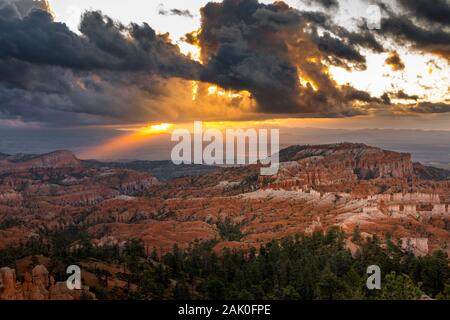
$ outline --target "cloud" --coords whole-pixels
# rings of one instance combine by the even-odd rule
[[[431,1],[427,0],[397,0],[400,5],[404,8],[408,10],[414,17],[422,19],[430,23],[438,23],[443,25],[450,26],[450,2],[447,0],[435,0]]]
[[[184,121],[191,119],[215,120],[220,119],[261,119],[273,117],[349,117],[368,113],[372,106],[388,110],[391,98],[403,99],[400,94],[387,93],[380,97],[373,97],[368,92],[345,85],[338,85],[329,74],[330,65],[340,66],[350,70],[366,69],[366,59],[362,52],[369,50],[378,53],[386,51],[375,33],[369,30],[350,31],[335,24],[329,14],[322,12],[298,11],[281,2],[262,4],[255,0],[225,0],[219,3],[209,3],[201,9],[201,33],[186,35],[186,41],[201,46],[201,64],[180,53],[179,48],[170,41],[168,34],[157,34],[147,23],[124,25],[97,11],[85,12],[80,22],[79,34],[70,31],[65,24],[55,22],[47,6],[39,8],[30,7],[34,1],[20,0],[28,3],[29,7],[17,6],[18,1],[0,0],[0,119],[66,126],[83,124],[115,124],[148,121]],[[445,49],[448,43],[437,39],[432,46],[428,46],[430,30],[391,14],[384,26],[388,34],[400,41],[412,43],[415,34],[423,32],[413,44],[418,48]],[[231,99],[208,95],[208,87],[211,83],[229,90],[249,92]],[[172,9],[161,14],[190,16],[183,10]],[[192,100],[192,81],[197,81],[198,99]],[[438,36],[442,31],[432,29]]]
[[[450,111],[450,104],[446,103],[420,102],[415,106],[409,109],[409,111],[416,113],[449,113]]]
[[[392,70],[393,71],[401,71],[405,69],[405,65],[397,51],[391,51],[389,55],[385,61],[385,64],[389,66]]]
[[[310,3],[316,3],[322,6],[323,7],[328,9],[333,8],[338,8],[339,6],[339,4],[338,0],[308,0],[305,2]]]
[[[55,23],[49,13],[42,11],[33,11],[22,19],[5,19],[0,16],[0,59],[14,59],[38,65],[52,65],[79,70],[97,70],[101,69],[121,71],[141,71],[152,72],[164,75],[195,78],[200,70],[200,66],[180,53],[179,48],[169,42],[167,35],[156,35],[155,31],[146,24],[140,25],[132,24],[128,28],[103,15],[99,12],[88,12],[84,14],[79,28],[85,37],[80,37],[68,29],[65,24]]]
[[[204,66],[181,54],[177,46],[173,45],[166,34],[158,34],[147,24],[126,26],[98,12],[85,12],[80,23],[81,36],[70,31],[66,25],[54,22],[52,16],[44,11],[30,11],[27,16],[21,17],[14,14],[0,17],[0,83],[4,98],[0,104],[0,113],[3,118],[18,119],[66,125],[70,123],[80,124],[132,122],[150,118],[166,117],[172,119],[188,118],[194,113],[188,109],[197,107],[208,117],[224,115],[243,118],[269,115],[313,117],[346,117],[365,113],[363,109],[353,105],[357,102],[383,102],[383,98],[373,98],[367,92],[337,85],[327,72],[328,64],[361,69],[365,68],[365,58],[359,53],[358,48],[365,47],[375,51],[383,51],[382,47],[369,32],[353,33],[332,23],[332,19],[324,13],[298,11],[281,2],[266,5],[254,0],[226,0],[221,3],[209,3],[202,10],[202,31],[198,39],[189,38],[202,46]],[[177,98],[185,95],[180,90],[190,93],[189,86],[176,84],[176,90],[169,85],[173,77],[188,80],[201,80],[231,90],[245,90],[251,93],[250,99],[233,99],[215,107],[217,111],[207,111],[215,101],[209,101],[208,107],[198,100],[191,107],[191,98],[184,98],[184,109]],[[324,33],[319,32],[319,28],[326,29]],[[203,93],[203,100],[208,101]]]
[[[412,16],[408,15],[398,15],[388,8],[384,7],[389,16],[382,19],[381,24],[381,28],[377,31],[379,35],[388,36],[396,40],[397,45],[404,45],[411,44],[412,47],[423,52],[428,52],[442,57],[450,61],[450,33],[440,26],[438,25],[421,25],[415,24],[412,20]]]
[[[385,49],[381,43],[377,40],[373,34],[367,31],[354,32],[350,32],[345,29],[341,27],[335,26],[333,29],[336,33],[346,40],[350,44],[348,45],[357,46],[369,49],[376,53],[381,53],[385,51]]]
[[[313,42],[317,45],[320,51],[325,54],[332,57],[329,61],[341,66],[345,66],[345,64],[341,62],[337,62],[341,59],[351,62],[355,63],[355,65],[358,69],[362,70],[366,68],[365,64],[366,60],[364,56],[360,53],[358,49],[349,44],[346,43],[335,37],[332,37],[329,32],[325,32],[321,37],[316,34],[314,34],[312,38]]]
[[[52,9],[48,0],[42,0],[38,1],[34,0],[0,0],[0,15],[4,17],[22,18],[26,16],[34,10],[41,10],[53,14]]]
[[[174,8],[169,10],[167,10],[165,9],[163,4],[160,4],[158,7],[158,14],[166,16],[181,16],[189,18],[194,18],[194,15],[188,10],[187,9],[183,10]]]
[[[398,91],[388,93],[389,97],[394,99],[409,100],[418,100],[420,97],[417,95],[410,95],[406,93],[402,90],[398,90]]]
[[[129,26],[125,26],[100,13],[101,12],[86,12],[83,16],[80,26],[80,30],[96,48],[111,56],[108,68],[114,70],[150,72],[165,76],[173,76],[191,79],[196,79],[202,67],[196,62],[181,54],[178,46],[174,45],[170,42],[168,34],[159,35],[147,24],[138,25],[133,23]]]
[[[201,48],[206,70],[202,76],[202,80],[218,84],[227,89],[250,91],[258,103],[259,111],[265,113],[281,113],[335,116],[345,116],[358,114],[362,111],[352,107],[352,102],[361,98],[368,99],[369,94],[353,89],[352,95],[342,89],[328,76],[326,63],[348,66],[347,62],[360,69],[365,67],[365,58],[357,51],[357,46],[368,46],[373,48],[375,39],[365,34],[359,37],[344,29],[333,24],[330,17],[322,13],[298,11],[281,2],[266,5],[254,0],[226,0],[221,3],[209,3],[201,10],[202,18],[201,32],[198,39]],[[309,82],[309,86],[300,86],[300,78]],[[329,30],[320,36],[318,26]],[[315,91],[313,85],[319,88]]]
[[[125,26],[98,12],[85,12],[80,25],[81,36],[71,32],[65,24],[56,23],[48,12],[40,10],[32,10],[25,16],[17,15],[17,8],[4,0],[0,0],[0,10],[9,14],[0,15],[0,117],[6,119],[15,119],[61,125],[132,122],[142,121],[144,116],[151,119],[157,111],[164,115],[164,110],[158,106],[157,100],[169,90],[165,85],[168,77],[177,77],[187,79],[198,79],[202,68],[200,64],[181,54],[178,47],[170,42],[167,34],[158,35],[146,24]]]

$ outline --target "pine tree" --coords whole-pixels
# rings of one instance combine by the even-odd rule
[[[384,300],[412,300],[419,299],[423,294],[419,286],[415,285],[409,276],[402,274],[398,275],[394,272],[389,273],[391,274],[386,275],[384,282],[382,285],[382,289],[379,296],[379,299]]]

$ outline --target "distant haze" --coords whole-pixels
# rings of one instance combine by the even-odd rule
[[[397,130],[381,129],[348,130],[340,129],[295,128],[280,128],[280,143],[283,148],[291,145],[306,144],[322,144],[342,142],[358,142],[395,151],[412,153],[414,161],[426,163],[437,162],[444,164],[450,164],[450,131]],[[72,129],[0,129],[0,152],[9,154],[24,153],[44,153],[56,150],[67,149],[79,154],[87,147],[95,146],[119,136],[124,133],[113,129],[98,129],[94,128]],[[170,160],[170,153],[173,145],[168,134],[150,138],[137,148],[127,151],[105,160],[137,159],[144,160]]]

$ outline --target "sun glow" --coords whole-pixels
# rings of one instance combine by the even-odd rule
[[[227,90],[220,87],[216,85],[212,85],[208,83],[204,83],[197,81],[192,81],[192,100],[195,101],[200,97],[210,98],[215,97],[222,99],[230,100],[237,99],[251,98],[251,93],[245,90],[239,91],[231,90]]]
[[[114,156],[119,153],[139,147],[141,145],[150,138],[165,133],[169,133],[169,131],[175,124],[163,123],[147,126],[146,127],[136,128],[118,129],[121,131],[131,132],[105,142],[105,143],[87,149],[79,155],[83,159],[107,159]]]
[[[302,78],[304,77],[299,76],[300,85],[305,88],[310,88],[317,92],[318,90],[318,88],[316,84],[314,84],[314,82],[308,79]]]
[[[250,94],[246,91],[237,92],[230,90],[225,90],[217,86],[209,86],[207,90],[208,92],[208,96],[210,96],[215,95],[221,97],[226,97],[232,99],[241,98],[245,95],[249,95]]]
[[[162,124],[152,125],[148,126],[140,129],[139,132],[146,134],[158,134],[166,132],[172,127],[174,126],[173,124],[165,123],[160,123]]]
[[[196,101],[198,95],[198,91],[199,83],[198,81],[192,81],[192,100],[195,101]]]
[[[200,45],[199,36],[201,32],[201,28],[197,31],[193,31],[195,32],[190,33],[191,41],[191,43],[187,44],[189,47],[186,52],[189,57],[193,60],[199,62],[200,64],[204,64],[201,58],[202,50]],[[199,85],[199,81],[191,81],[192,85],[192,101],[196,101],[198,96]]]
[[[201,58],[201,47],[199,37],[201,33],[201,29],[198,30],[191,33],[190,34],[190,42],[189,40],[190,49],[188,50],[188,54],[191,58],[192,59],[202,64],[203,64],[203,62]]]
[[[140,126],[121,128],[117,128],[118,131],[123,133],[118,136],[101,144],[86,149],[77,155],[82,159],[90,159],[107,160],[122,159],[127,157],[128,152],[151,144],[161,138],[170,141],[170,137],[160,136],[164,134],[170,135],[173,130],[178,129],[185,129],[193,133],[192,121],[185,123],[178,123],[174,124],[168,123],[162,123],[144,126]],[[235,121],[203,121],[203,129],[217,129],[223,132],[228,129],[268,128],[274,127],[279,128],[316,127],[321,127],[333,124],[334,126],[336,119],[267,119],[269,120]]]
[[[318,86],[310,79],[306,76],[305,75],[303,71],[299,68],[297,68],[297,72],[299,80],[300,85],[304,88],[311,89],[316,92],[319,90]],[[309,61],[316,64],[317,60],[314,56],[313,58],[309,58]]]
[[[434,57],[429,54],[420,54],[412,52],[408,52],[397,49],[405,66],[405,70],[392,71],[391,67],[385,63],[388,53],[378,54],[366,54],[367,69],[359,71],[354,70],[350,71],[340,67],[330,66],[330,73],[333,79],[340,85],[344,85],[349,84],[360,90],[368,91],[373,97],[378,97],[388,92],[401,90],[410,95],[416,95],[423,99],[437,102],[448,98],[448,88],[449,78],[447,70],[447,61]],[[394,103],[401,102],[394,100]]]

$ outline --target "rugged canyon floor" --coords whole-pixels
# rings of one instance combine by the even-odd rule
[[[268,177],[259,176],[259,165],[222,168],[218,167],[188,166],[177,167],[167,162],[152,163],[104,163],[93,161],[81,161],[68,151],[58,151],[43,155],[0,155],[0,249],[22,246],[35,237],[44,237],[53,231],[76,227],[86,231],[93,245],[99,247],[111,245],[123,246],[132,238],[141,239],[147,252],[168,253],[175,245],[186,249],[191,243],[212,240],[216,241],[214,249],[218,254],[225,248],[247,249],[265,244],[272,240],[300,234],[324,232],[333,225],[343,230],[347,247],[354,255],[359,247],[351,238],[357,230],[364,239],[376,235],[383,243],[390,238],[405,250],[421,257],[440,249],[450,255],[450,171],[413,163],[409,154],[383,150],[362,144],[343,143],[328,145],[292,146],[280,152],[280,169],[276,175]],[[69,245],[75,249],[83,245],[77,240]]]
[[[56,229],[74,225],[86,227],[96,245],[120,244],[131,238],[141,238],[148,250],[168,251],[176,244],[183,247],[196,240],[218,239],[217,250],[227,247],[246,248],[291,235],[325,230],[331,226],[339,226],[350,236],[357,227],[365,237],[375,234],[382,239],[391,238],[402,242],[406,250],[411,250],[420,255],[439,249],[449,253],[450,228],[450,172],[412,162],[410,154],[387,151],[361,144],[343,144],[308,146],[293,146],[280,152],[281,165],[277,175],[269,177],[258,176],[258,165],[227,168],[209,168],[191,173],[185,170],[186,176],[163,181],[155,177],[145,168],[140,171],[126,169],[127,164],[105,164],[80,161],[67,150],[39,156],[20,155],[0,157],[0,247],[19,245],[39,233],[39,229]],[[240,235],[232,237],[223,236],[224,223],[237,228]],[[175,165],[166,170],[176,170]]]

